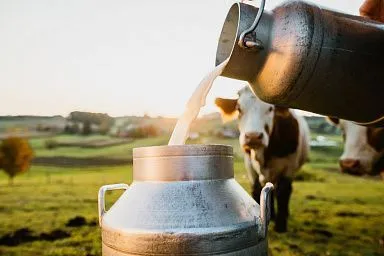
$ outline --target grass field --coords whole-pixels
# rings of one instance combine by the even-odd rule
[[[30,172],[16,178],[14,186],[8,186],[8,180],[2,171],[0,175],[0,244],[7,244],[13,238],[14,245],[0,245],[0,255],[73,255],[80,256],[101,255],[100,231],[97,222],[97,192],[101,185],[132,181],[132,165],[115,167],[75,168],[32,166]],[[338,173],[336,161],[341,151],[340,147],[323,149],[319,148],[311,152],[311,162],[305,165],[295,184],[291,202],[291,215],[289,221],[289,232],[283,235],[273,232],[273,222],[270,226],[269,240],[271,249],[274,255],[384,255],[383,241],[384,237],[384,183],[378,180],[352,177]],[[37,156],[48,156],[61,155],[81,157],[97,156],[120,157],[131,157],[131,151],[133,147],[164,144],[168,138],[161,138],[137,140],[130,144],[98,149],[61,148],[53,150],[44,149],[44,139],[35,139],[31,140]],[[235,146],[235,178],[246,190],[250,189],[242,162],[240,150],[237,145],[237,140],[215,140],[203,138],[196,142],[227,144]],[[77,227],[67,226],[68,222],[76,216],[84,217],[86,221]],[[107,195],[109,207],[118,197],[119,193],[115,192]],[[70,141],[77,138],[63,136],[57,139]]]
[[[121,145],[103,148],[91,148],[69,147],[64,147],[53,149],[48,149],[44,146],[47,139],[44,138],[40,139],[32,139],[31,144],[35,151],[35,154],[40,157],[45,156],[57,156],[80,157],[100,157],[123,158],[131,158],[131,153],[133,148],[139,146],[161,145],[167,143],[168,137],[157,137],[155,138],[141,139],[128,144]],[[86,137],[80,136],[61,135],[50,138],[60,142],[72,142],[80,140],[98,140],[108,138],[107,136],[95,135]]]

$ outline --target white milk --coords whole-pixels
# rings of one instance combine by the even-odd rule
[[[213,69],[209,74],[208,73],[200,83],[190,98],[187,104],[184,112],[178,120],[168,144],[169,145],[184,145],[188,136],[191,123],[196,119],[200,111],[200,108],[204,106],[206,102],[206,97],[210,90],[215,79],[220,76],[225,67],[229,60],[229,58]]]

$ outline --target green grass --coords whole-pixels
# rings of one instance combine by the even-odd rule
[[[132,148],[139,147],[155,145],[162,145],[166,144],[169,138],[167,137],[158,137],[154,138],[141,139],[135,140],[131,143],[102,148],[91,148],[69,147],[63,147],[52,149],[47,149],[44,144],[47,139],[31,139],[30,141],[31,145],[35,152],[35,156],[43,156],[47,157],[54,156],[79,157],[100,157],[123,158],[130,158],[132,155]],[[72,142],[85,139],[90,140],[108,138],[107,136],[91,136],[87,137],[81,136],[77,136],[62,135],[49,138],[56,140],[60,142]]]
[[[351,177],[337,172],[337,158],[342,149],[337,148],[332,151],[317,149],[310,154],[312,162],[305,165],[300,175],[300,181],[294,182],[294,190],[291,202],[291,215],[289,221],[289,233],[279,234],[273,231],[273,221],[270,226],[269,237],[270,247],[274,255],[352,255],[384,255],[384,248],[378,242],[384,235],[384,185],[382,181]],[[84,216],[88,222],[97,222],[97,193],[100,186],[115,183],[130,183],[132,179],[132,166],[127,166],[100,168],[61,168],[33,166],[29,173],[16,177],[14,186],[8,186],[7,178],[1,171],[0,176],[0,237],[21,228],[28,228],[36,235],[56,229],[60,229],[71,234],[71,237],[53,241],[35,241],[21,244],[17,246],[0,246],[0,255],[22,256],[37,255],[101,255],[100,230],[98,226],[90,225],[79,227],[65,227],[67,221],[76,216]],[[77,153],[82,156],[93,155],[109,155],[113,156],[125,154],[134,147],[141,145],[165,144],[166,138],[136,140],[133,144],[107,148],[100,151],[96,149],[87,150],[83,149]],[[235,178],[247,191],[250,187],[240,155],[235,160]],[[236,154],[240,153],[236,140],[224,140],[213,140],[218,144],[233,144]],[[118,198],[119,192],[114,192],[107,195],[108,207]],[[76,152],[68,152],[72,148],[66,148],[67,154],[76,156]],[[204,138],[206,143],[213,143],[211,139]],[[33,141],[34,147],[38,147],[38,141]],[[36,152],[40,153],[45,151],[40,148]]]
[[[97,193],[100,186],[107,184],[124,182],[129,183],[132,179],[132,166],[123,166],[121,167],[76,169],[71,170],[56,168],[33,167],[29,174],[17,178],[15,186],[7,186],[6,177],[2,174],[0,178],[0,196],[2,204],[0,208],[0,219],[2,223],[0,227],[0,236],[17,229],[28,227],[37,235],[43,232],[49,232],[57,228],[65,230],[71,233],[71,238],[60,240],[55,242],[39,241],[24,244],[14,247],[0,246],[0,255],[100,255],[100,238],[98,226],[89,226],[77,228],[71,228],[65,227],[66,221],[78,215],[83,216],[89,221],[97,221]],[[117,195],[109,196],[109,200],[116,200]],[[51,173],[50,177],[46,176],[47,172]]]

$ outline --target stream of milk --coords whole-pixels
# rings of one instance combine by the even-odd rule
[[[196,119],[199,113],[201,108],[206,105],[206,97],[210,90],[215,79],[220,76],[229,60],[229,58],[223,62],[219,65],[214,68],[211,72],[206,75],[195,90],[191,97],[186,105],[184,112],[180,117],[177,122],[170,139],[168,145],[183,145],[188,137],[191,123]]]

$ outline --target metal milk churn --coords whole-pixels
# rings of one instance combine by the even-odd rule
[[[231,7],[225,20],[219,40],[216,57],[216,66],[231,57],[221,76],[248,81],[254,92],[263,100],[272,104],[295,108],[354,121],[364,125],[368,125],[381,122],[384,124],[384,46],[384,24],[361,17],[344,14],[322,8],[314,4],[301,1],[291,1],[283,3],[269,12],[264,10],[265,0],[261,0],[260,8],[238,2]]]
[[[104,256],[147,255],[252,255],[267,255],[267,227],[270,216],[270,192],[274,186],[270,183],[265,186],[261,195],[260,207],[234,179],[232,147],[221,145],[183,145],[181,146],[160,146],[137,148],[133,150],[133,181],[131,185],[121,184],[107,185],[100,188],[99,195],[99,218],[102,231],[102,250]],[[110,209],[106,212],[104,199],[106,191],[119,189],[126,190]]]

